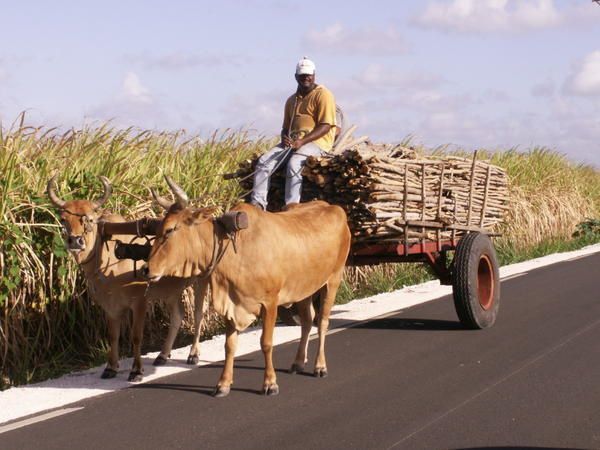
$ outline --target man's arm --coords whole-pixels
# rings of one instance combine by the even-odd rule
[[[316,140],[327,134],[331,130],[332,125],[324,123],[320,123],[312,131],[307,134],[301,139],[290,140],[290,145],[293,149],[297,149],[304,145]]]
[[[291,98],[293,97],[289,97],[285,103],[284,110],[284,118],[281,133],[280,132],[281,140],[281,144],[285,147],[290,147],[291,141],[289,134],[289,130],[291,123],[292,116],[294,112],[292,107]]]

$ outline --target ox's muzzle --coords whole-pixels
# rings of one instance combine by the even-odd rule
[[[140,276],[146,280],[151,283],[154,283],[159,281],[161,277],[161,275],[155,275],[151,276],[150,273],[149,268],[147,263],[142,266],[142,267],[139,271]]]
[[[86,245],[84,237],[80,235],[81,236],[68,235],[66,240],[67,242],[67,247],[69,251],[79,252],[80,251],[85,250]]]

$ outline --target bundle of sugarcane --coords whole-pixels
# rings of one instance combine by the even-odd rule
[[[476,153],[472,160],[453,156],[419,158],[414,151],[406,147],[378,144],[362,141],[346,150],[320,157],[309,157],[303,170],[304,179],[302,201],[320,199],[342,206],[346,211],[355,242],[368,241],[435,239],[456,237],[468,230],[482,229],[490,231],[500,222],[507,207],[508,193],[507,177],[503,170],[486,162],[476,160]],[[284,203],[285,167],[273,175],[269,192],[269,210],[280,210]],[[242,163],[239,170],[231,176],[240,178],[243,189],[252,190],[252,175],[257,157]]]
[[[503,170],[486,162],[451,156],[440,158],[433,157],[417,159],[415,153],[397,148],[395,154],[387,156],[372,149],[363,150],[356,148],[331,157],[309,158],[302,173],[308,181],[306,188],[307,198],[320,198],[345,208],[356,241],[369,240],[428,239],[449,238],[468,230],[482,229],[490,231],[500,222],[507,207],[508,193],[507,177]]]

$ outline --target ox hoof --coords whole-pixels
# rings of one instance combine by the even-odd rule
[[[214,397],[219,398],[227,396],[230,392],[230,387],[221,386],[217,386],[214,391],[213,394]]]
[[[142,381],[143,377],[143,373],[139,371],[131,371],[128,377],[128,381],[131,382],[138,382]]]
[[[117,371],[111,368],[107,367],[108,368],[105,368],[101,375],[101,378],[104,379],[110,379],[116,377],[117,373]]]
[[[294,363],[291,367],[289,371],[289,373],[293,374],[302,373],[304,370],[304,366]]]
[[[327,368],[316,368],[314,372],[314,376],[320,378],[324,378],[328,376],[328,373]]]
[[[265,385],[263,388],[263,395],[270,396],[274,396],[279,394],[279,388],[277,384],[273,384],[271,385]]]
[[[198,355],[189,355],[186,362],[189,365],[194,365],[198,364],[199,360],[199,359]]]
[[[154,366],[162,366],[166,364],[168,360],[167,359],[167,358],[160,354],[156,357],[156,358],[153,363]]]

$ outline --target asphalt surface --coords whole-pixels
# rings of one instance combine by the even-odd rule
[[[461,329],[449,297],[407,309],[397,315],[362,323],[327,337],[328,379],[286,373],[295,355],[296,343],[281,345],[273,352],[280,390],[279,397],[260,396],[263,365],[262,353],[236,357],[235,384],[229,397],[217,400],[210,395],[220,374],[221,366],[204,367],[76,404],[85,408],[56,418],[0,434],[0,449],[60,449],[217,448],[221,449],[254,448],[464,449],[495,448],[600,448],[600,253],[572,261],[554,264],[502,282],[500,314],[494,327],[487,330],[469,331]],[[311,341],[309,349],[311,364],[317,342]]]

